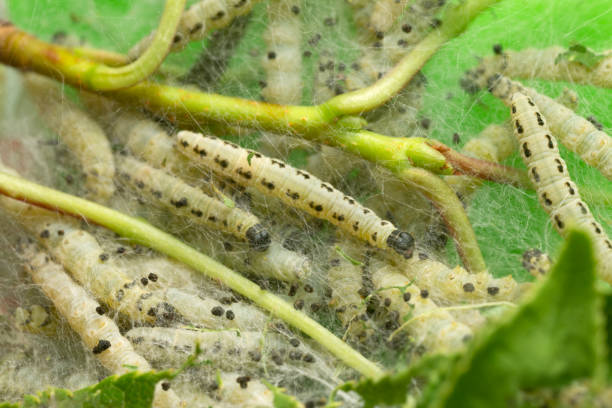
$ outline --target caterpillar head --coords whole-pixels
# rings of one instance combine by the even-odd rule
[[[246,233],[246,236],[249,242],[249,244],[254,250],[259,251],[265,251],[269,246],[271,242],[271,238],[269,233],[262,224],[256,224],[249,228]]]
[[[408,259],[412,257],[415,244],[414,239],[411,234],[398,230],[394,230],[387,239],[387,245],[405,258]]]

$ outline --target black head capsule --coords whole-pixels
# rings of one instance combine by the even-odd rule
[[[251,247],[252,248],[257,251],[263,251],[267,250],[271,242],[271,238],[269,233],[262,224],[256,224],[248,229],[246,232],[246,237],[248,240]]]
[[[394,230],[388,237],[386,242],[389,247],[393,249],[405,258],[408,259],[412,257],[413,252],[415,244],[414,239],[411,234],[398,230]]]

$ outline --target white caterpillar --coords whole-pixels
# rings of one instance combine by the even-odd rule
[[[366,306],[363,299],[360,294],[360,289],[362,288],[361,267],[352,263],[343,257],[336,254],[330,258],[330,267],[328,271],[328,284],[332,291],[330,305],[335,311],[336,315],[342,323],[343,327],[346,331],[345,336],[356,340],[360,343],[365,344],[375,340],[374,336],[376,329],[372,320],[368,318],[365,312]]]
[[[548,119],[552,131],[566,147],[576,153],[587,163],[596,168],[608,179],[612,181],[612,141],[609,135],[598,129],[591,122],[546,96],[539,93],[533,89],[525,87],[519,83],[498,74],[492,74],[486,80],[490,92],[500,99],[507,105],[511,105],[510,98],[514,92],[521,92],[531,97],[541,110],[542,114]],[[464,84],[465,88],[471,89],[469,85]]]
[[[70,278],[60,265],[50,260],[50,256],[42,252],[35,253],[31,248],[26,250],[27,263],[25,267],[32,277],[33,281],[38,284],[46,295],[50,298],[61,315],[65,317],[72,328],[78,333],[85,344],[108,370],[115,374],[122,374],[134,369],[148,371],[152,368],[143,357],[136,353],[127,339],[123,337],[114,321],[103,314],[99,312],[101,305],[94,301],[87,292]],[[172,391],[159,384],[156,388],[153,407],[178,407],[182,405],[179,399]]]
[[[58,135],[60,139],[77,158],[82,166],[86,179],[86,186],[92,198],[103,202],[109,199],[114,193],[113,177],[115,172],[111,147],[103,131],[98,124],[72,102],[66,98],[57,83],[39,75],[30,73],[23,76],[25,85],[35,101],[46,125]]]
[[[264,57],[263,66],[266,72],[266,84],[262,91],[262,95],[266,101],[281,104],[298,105],[301,101],[303,84],[301,76],[302,56],[300,48],[301,40],[301,25],[300,12],[301,0],[270,0],[268,4],[268,24],[264,35],[267,51]]]
[[[573,83],[589,84],[603,88],[612,88],[612,54],[608,52],[604,53],[604,58],[593,67],[589,67],[578,62],[565,59],[558,60],[559,56],[567,51],[564,47],[554,46],[542,49],[530,48],[519,50],[503,50],[499,47],[495,48],[495,55],[483,58],[476,70],[483,69],[488,72],[498,72],[508,77],[515,78],[533,79],[535,78],[558,81],[567,81]]]
[[[383,303],[386,308],[399,314],[398,324],[408,323],[407,330],[411,332],[417,344],[421,344],[431,351],[452,351],[461,348],[466,341],[472,337],[472,332],[469,327],[457,322],[448,312],[438,307],[430,297],[428,290],[417,287],[412,280],[393,267],[379,261],[372,260],[370,267],[372,281],[379,297],[383,299]]]
[[[539,203],[550,216],[557,231],[564,237],[568,227],[572,224],[584,226],[594,240],[599,272],[604,280],[612,283],[612,242],[606,235],[602,227],[593,217],[587,206],[580,198],[577,187],[572,181],[564,161],[559,154],[556,141],[548,129],[544,117],[530,98],[524,94],[517,92],[512,95],[511,104],[512,120],[514,124],[515,134],[519,141],[519,150],[527,169],[529,177],[536,187]]]
[[[169,304],[170,304],[186,319],[193,324],[199,326],[210,329],[219,329],[234,328],[242,330],[254,330],[259,329],[264,326],[268,318],[265,314],[256,307],[249,304],[231,300],[225,304],[211,297],[205,297],[193,294],[181,289],[170,288],[163,291],[153,291],[159,296],[163,295]]]
[[[265,333],[260,330],[254,331],[238,331],[234,330],[210,331],[176,328],[154,328],[142,327],[133,329],[126,333],[126,337],[131,341],[138,352],[144,355],[151,356],[151,362],[159,368],[166,368],[179,365],[195,350],[195,344],[199,342],[202,352],[200,359],[212,361],[213,368],[223,370],[234,370],[239,363],[243,372],[254,373],[261,372],[266,363],[271,367],[282,366],[287,363],[294,364],[313,364],[317,360],[307,347],[296,338],[286,339],[276,333]]]
[[[212,30],[222,28],[230,24],[233,19],[249,12],[252,8],[259,0],[201,0],[194,4],[184,11],[180,21],[171,47],[171,51],[177,51],[183,48],[188,42],[202,40]],[[149,46],[154,36],[153,32],[130,49],[127,56],[132,60],[137,59]]]
[[[248,241],[251,247],[259,251],[265,251],[270,243],[270,235],[257,217],[245,211],[235,207],[231,207],[219,200],[205,194],[200,190],[190,186],[178,178],[133,159],[128,157],[118,159],[120,174],[121,179],[126,181],[140,194],[161,204],[176,215],[186,217],[197,224],[201,224],[233,235],[240,239]]]
[[[528,168],[528,175],[536,187],[538,198],[541,205],[549,214],[557,231],[563,236],[572,224],[582,226],[589,232],[594,241],[598,269],[602,278],[608,282],[612,282],[612,242],[606,235],[601,225],[596,221],[586,205],[580,198],[577,187],[571,180],[565,163],[560,156],[555,139],[549,131],[544,117],[538,110],[535,103],[523,93],[517,92],[511,96],[511,110],[515,133],[519,142],[519,150],[522,158]]]
[[[518,283],[509,275],[502,278],[495,278],[487,272],[471,273],[460,267],[450,268],[442,263],[429,258],[427,254],[420,252],[417,256],[398,265],[404,275],[414,280],[415,284],[427,290],[432,299],[441,305],[450,305],[468,302],[473,303],[496,301],[515,301],[523,292],[522,285]]]
[[[325,219],[354,235],[380,248],[391,248],[408,259],[411,255],[415,242],[410,234],[397,230],[390,222],[382,220],[370,210],[361,206],[353,199],[304,171],[296,169],[278,160],[267,158],[256,152],[248,150],[227,141],[181,130],[177,135],[178,141],[177,146],[184,154],[220,174],[233,179],[239,184],[251,186],[265,194],[271,195],[292,206],[301,209],[318,218]]]

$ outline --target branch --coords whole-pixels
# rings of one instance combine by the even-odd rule
[[[25,69],[32,69],[38,72],[79,87],[94,91],[108,91],[129,87],[140,82],[152,74],[162,62],[170,49],[186,0],[167,0],[165,6],[161,20],[153,41],[142,56],[132,63],[121,67],[109,66],[79,57],[66,48],[44,43],[6,22],[0,27],[0,59],[4,62]],[[80,49],[80,54],[95,56],[91,49]],[[103,57],[99,52],[97,60]]]
[[[435,140],[427,140],[431,147],[441,153],[446,159],[451,164],[463,174],[499,183],[512,185],[527,190],[533,190],[534,188],[525,171],[493,162],[466,156]]]
[[[486,270],[486,265],[483,257],[478,245],[475,234],[461,202],[454,192],[443,180],[429,172],[422,169],[414,168],[407,168],[396,173],[400,179],[419,189],[436,207],[445,221],[448,228],[455,241],[458,252],[466,269],[474,273],[481,272]]]
[[[122,236],[167,255],[187,265],[234,290],[289,324],[295,327],[314,339],[339,359],[365,376],[371,378],[379,378],[383,372],[379,366],[364,357],[318,323],[273,294],[267,292],[254,283],[212,259],[202,254],[170,235],[154,227],[148,223],[86,200],[39,185],[23,179],[0,172],[0,194],[31,204],[89,220],[111,230]]]
[[[433,31],[426,37],[390,71],[378,81],[367,87],[337,96],[322,104],[339,115],[359,114],[373,109],[385,103],[401,90],[435,53],[445,43],[463,32],[471,21],[482,11],[501,0],[468,0],[448,10],[444,15],[440,29]]]

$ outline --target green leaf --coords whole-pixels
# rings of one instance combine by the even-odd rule
[[[302,408],[305,406],[294,397],[285,393],[286,390],[283,388],[274,386],[265,380],[261,380],[266,386],[266,387],[272,391],[274,396],[273,400],[274,408]]]
[[[1,403],[0,408],[29,408],[55,406],[65,408],[89,407],[102,408],[124,407],[129,408],[150,408],[152,403],[156,384],[163,379],[173,379],[177,374],[177,370],[166,370],[158,372],[153,371],[144,373],[135,371],[119,376],[114,375],[108,377],[96,384],[73,392],[65,389],[54,388],[41,392],[36,395],[26,395],[22,402],[13,404],[9,403]]]
[[[592,68],[598,64],[602,60],[607,56],[604,54],[598,54],[583,45],[579,44],[575,44],[570,46],[567,51],[558,55],[555,60],[555,64],[557,64],[561,61],[575,62],[583,65],[588,68]]]
[[[437,385],[444,379],[452,363],[456,361],[458,357],[457,355],[433,355],[424,358],[415,364],[397,373],[389,374],[379,379],[364,379],[359,382],[347,382],[338,389],[345,391],[354,391],[358,393],[364,401],[364,408],[369,408],[381,404],[393,405],[402,404],[406,401],[407,393],[414,384],[425,383],[427,387],[420,391],[429,394],[432,390],[437,389]]]
[[[431,406],[437,407],[470,408],[503,406],[521,389],[562,386],[574,379],[594,376],[604,363],[603,331],[600,312],[600,298],[595,287],[596,280],[592,248],[588,237],[583,231],[573,231],[569,235],[560,257],[546,281],[512,314],[496,328],[480,338],[466,355],[453,367],[450,375]]]

